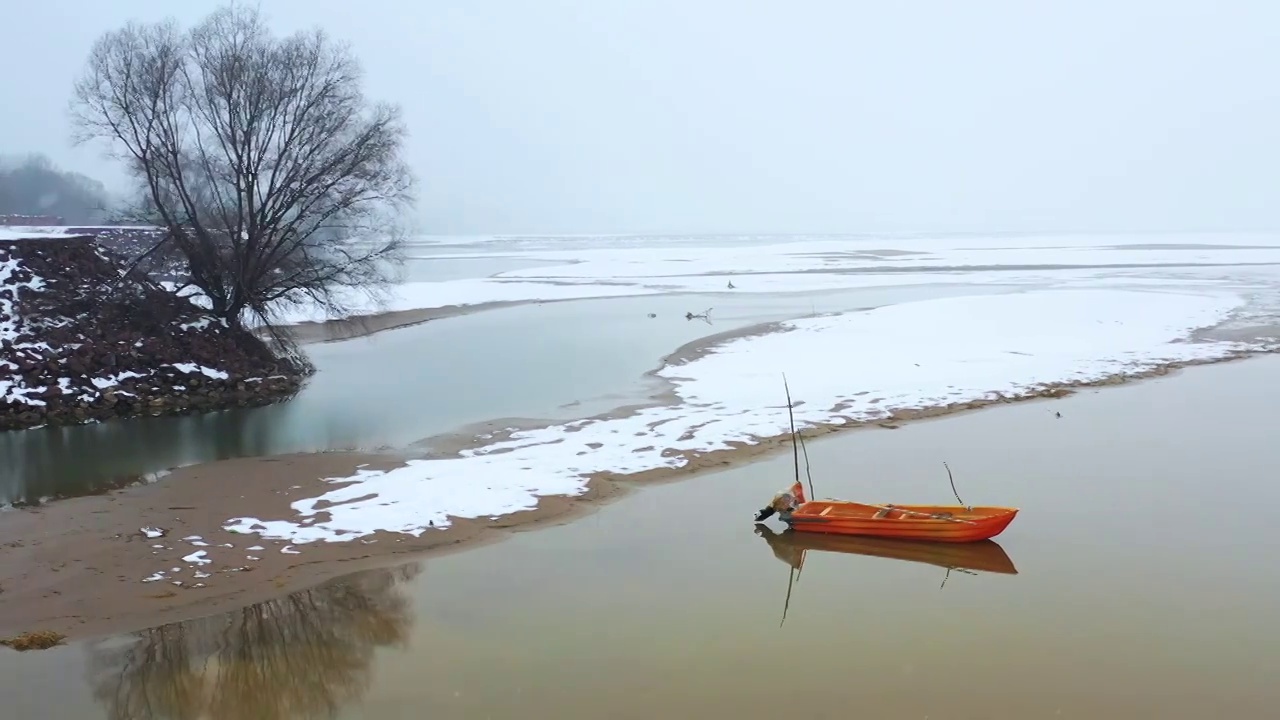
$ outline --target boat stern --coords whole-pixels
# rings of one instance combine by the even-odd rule
[[[775,495],[768,505],[758,511],[755,517],[755,522],[761,522],[776,514],[785,522],[789,522],[790,513],[806,501],[804,495],[802,485],[797,481],[788,489]]]

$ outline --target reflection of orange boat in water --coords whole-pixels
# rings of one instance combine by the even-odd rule
[[[762,524],[756,524],[755,532],[764,538],[777,558],[797,570],[801,569],[807,551],[813,551],[852,554],[927,564],[949,569],[1007,574],[1017,574],[1017,568],[1000,545],[990,540],[962,543],[942,543],[805,532],[787,530],[779,533]]]
[[[790,602],[793,584],[799,579],[808,551],[815,551],[859,555],[933,565],[947,570],[938,589],[944,587],[953,571],[975,576],[983,572],[1012,575],[1018,574],[1016,567],[1000,545],[990,540],[961,543],[943,543],[818,533],[798,532],[792,529],[778,533],[762,523],[756,523],[755,533],[764,538],[775,556],[790,566],[790,576],[782,617],[784,624]]]

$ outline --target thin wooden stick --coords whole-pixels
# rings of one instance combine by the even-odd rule
[[[948,566],[946,574],[941,584],[939,589],[942,589],[945,585],[951,571],[962,573],[973,576],[977,576],[980,574],[967,569],[955,566]]]
[[[946,469],[953,494],[956,498],[959,504],[971,510],[971,506],[968,506],[960,497],[957,492],[952,473],[949,468],[948,464],[943,460],[944,468]]]
[[[795,467],[795,480],[798,484],[800,480],[799,469],[799,452],[796,438],[794,418],[791,398],[785,374],[783,372],[784,387],[786,394],[787,404],[790,423],[791,438],[793,442],[793,455]]]
[[[796,433],[799,439],[801,450],[805,460],[805,469],[810,491],[810,499],[814,499],[812,480],[809,458],[807,454],[807,448],[802,433]]]
[[[786,394],[792,439],[793,441],[793,456],[795,468],[795,482],[800,483],[799,464],[799,451],[796,428],[794,418],[793,407],[788,384],[784,373],[783,372],[784,387]],[[814,493],[811,479],[811,475],[809,479],[810,500],[814,499]]]

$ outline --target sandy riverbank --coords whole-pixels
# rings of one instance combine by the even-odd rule
[[[225,519],[252,509],[269,517],[290,517],[289,502],[333,488],[322,478],[350,476],[360,467],[389,469],[401,461],[396,457],[337,453],[322,453],[264,458],[237,459],[177,469],[157,483],[127,488],[107,495],[77,498],[0,515],[0,638],[36,630],[51,630],[75,639],[129,631],[244,606],[313,585],[336,576],[401,560],[405,554],[436,552],[497,540],[507,530],[567,518],[588,504],[612,497],[617,485],[603,482],[581,497],[549,497],[536,509],[486,521],[456,520],[447,528],[417,536],[386,533],[348,543],[316,543],[297,547],[222,530]]]
[[[470,305],[457,305],[352,316],[347,318],[322,322],[305,322],[281,328],[299,344],[309,344],[340,341],[363,337],[380,332],[414,326],[431,321],[536,302],[504,302],[481,303]]]
[[[228,519],[250,513],[264,520],[299,520],[290,503],[332,490],[336,485],[323,479],[353,475],[358,468],[389,469],[405,462],[398,456],[332,453],[229,460],[179,469],[153,484],[128,488],[106,495],[74,499],[0,514],[0,638],[36,630],[53,630],[74,639],[123,632],[240,607],[358,570],[406,560],[406,556],[457,549],[502,538],[505,532],[573,518],[600,501],[618,497],[631,483],[668,481],[749,461],[789,448],[788,436],[741,443],[728,450],[682,454],[685,465],[628,475],[601,474],[592,478],[584,495],[543,497],[536,509],[487,520],[452,519],[450,527],[413,535],[386,532],[345,542],[317,542],[294,546],[221,529]],[[1137,376],[1115,376],[1089,384],[1052,386],[1026,396],[960,403],[894,414],[889,420],[824,426],[806,432],[809,437],[853,428],[895,428],[900,424],[1011,402],[1066,397],[1077,388],[1113,385],[1160,375],[1205,361],[1165,365]],[[142,528],[161,528],[164,537],[147,538]]]

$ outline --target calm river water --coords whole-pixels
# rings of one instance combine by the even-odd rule
[[[753,511],[791,480],[790,455],[639,491],[567,525],[516,534],[504,542],[391,570],[368,573],[237,612],[48,652],[0,655],[0,691],[12,716],[62,719],[265,718],[477,719],[822,718],[1034,720],[1038,718],[1153,720],[1273,717],[1280,703],[1277,542],[1270,508],[1280,507],[1280,484],[1270,478],[1280,459],[1271,419],[1280,400],[1280,357],[1194,369],[1168,378],[1046,402],[1019,404],[886,430],[850,432],[809,445],[817,494],[892,502],[951,501],[942,461],[949,462],[965,502],[1019,506],[1023,513],[993,546],[923,553],[923,559],[980,569],[974,574],[901,558],[922,556],[920,548],[850,543],[834,550],[808,549],[782,624],[795,545],[756,534]]]

